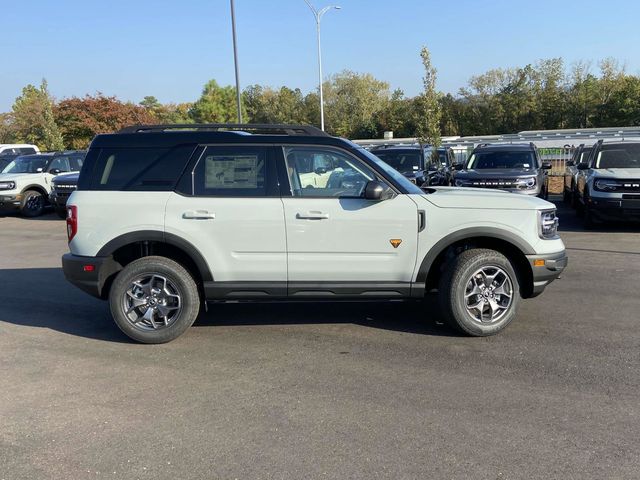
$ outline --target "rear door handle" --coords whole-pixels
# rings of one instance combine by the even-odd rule
[[[316,211],[308,211],[310,212],[302,213],[298,212],[296,215],[297,220],[298,219],[305,219],[316,220],[329,219],[329,214]]]
[[[191,219],[202,220],[215,219],[215,213],[211,213],[205,210],[197,210],[193,211],[187,211],[182,214],[182,219]]]

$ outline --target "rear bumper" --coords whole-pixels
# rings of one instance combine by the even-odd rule
[[[91,257],[79,256],[68,253],[63,255],[62,260],[63,271],[66,279],[71,283],[85,292],[97,298],[105,299],[108,293],[105,287],[111,276],[121,269],[120,265],[115,262],[111,257]]]
[[[533,276],[533,288],[531,297],[535,297],[542,293],[549,284],[560,276],[568,264],[568,258],[564,249],[563,251],[552,254],[538,255],[527,255],[527,259],[531,267]]]

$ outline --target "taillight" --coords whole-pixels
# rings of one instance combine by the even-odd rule
[[[73,205],[67,207],[67,216],[66,221],[67,227],[68,241],[70,242],[77,233],[78,223],[78,213],[77,206]]]

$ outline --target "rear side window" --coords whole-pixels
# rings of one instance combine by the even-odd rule
[[[26,148],[22,148],[18,149],[21,154],[35,154],[36,152],[36,150],[34,148],[30,147],[24,147]]]
[[[193,190],[195,196],[224,196],[228,197],[267,196],[267,189],[268,151],[266,147],[256,146],[211,146],[206,148],[193,173]]]
[[[101,149],[91,172],[92,179],[89,188],[96,190],[160,191],[173,190],[185,167],[194,148],[193,144],[171,148],[109,148]],[[81,177],[85,175],[85,169],[82,169]],[[84,186],[87,183],[80,181]]]

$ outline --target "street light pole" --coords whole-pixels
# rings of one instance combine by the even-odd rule
[[[234,53],[235,75],[236,85],[237,107],[237,111],[238,123],[242,123],[241,96],[240,88],[239,71],[238,60],[237,47],[236,28],[235,17],[234,0],[230,0],[231,14],[232,25],[233,45]]]
[[[339,10],[341,6],[327,6],[318,11],[312,5],[309,0],[304,0],[311,10],[314,16],[316,22],[317,36],[318,64],[319,82],[320,117],[321,123],[321,130],[324,130],[324,113],[323,90],[322,62],[321,53],[321,28],[320,30],[322,16],[331,9]]]

